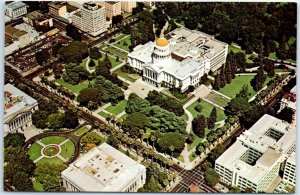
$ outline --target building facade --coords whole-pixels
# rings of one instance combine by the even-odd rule
[[[66,13],[67,13],[67,9],[66,4],[65,2],[57,2],[59,1],[55,2],[56,1],[49,3],[49,13],[50,15],[55,17],[58,18],[62,16]]]
[[[111,20],[113,16],[116,16],[121,14],[121,2],[115,1],[106,1],[105,3],[106,17],[110,19]]]
[[[71,164],[70,164],[68,168],[62,172],[62,182],[64,186],[68,192],[135,192],[145,184],[146,176],[146,168],[142,165],[135,161],[116,149],[109,145],[104,143],[99,146],[95,147],[90,151]]]
[[[31,41],[29,34],[26,32],[25,31],[16,29],[16,28],[9,25],[5,26],[5,42],[11,43],[15,41],[18,42],[18,46],[21,48],[29,44]]]
[[[249,187],[255,192],[265,192],[272,193],[281,179],[279,175],[279,171],[296,147],[296,128],[295,126],[269,115],[265,115],[248,130],[238,137],[236,142],[221,155],[215,162],[215,170],[220,175],[221,181],[229,185],[239,187],[242,191]]]
[[[122,1],[121,4],[121,9],[122,11],[131,13],[134,7],[135,8],[137,6],[136,1]]]
[[[53,26],[53,19],[48,17],[37,11],[34,11],[27,14],[23,17],[23,21],[28,24],[34,27],[46,26],[51,27]]]
[[[92,2],[88,2],[90,3],[84,3],[82,6],[81,10],[72,15],[72,22],[74,26],[75,26],[84,32],[85,32],[93,36],[97,36],[106,31],[108,26],[106,21],[105,12],[105,8]]]
[[[295,112],[296,110],[296,86],[292,88],[290,92],[285,94],[282,98],[280,104],[280,108],[278,112],[279,112],[286,107],[287,107],[291,109]]]
[[[284,170],[283,181],[290,184],[294,186],[296,186],[296,152],[293,152],[289,158],[287,159]]]
[[[4,101],[5,105],[4,110],[4,134],[17,132],[22,133],[28,127],[32,125],[32,115],[34,111],[38,109],[38,102],[34,99],[10,84],[6,84],[4,87]]]
[[[167,38],[159,38],[153,43],[151,41],[143,45],[139,45],[134,48],[132,52],[128,54],[128,60],[131,67],[139,71],[143,71],[143,80],[157,87],[160,87],[165,85],[169,87],[173,86],[181,88],[181,92],[187,90],[189,86],[198,87],[202,76],[210,71],[217,71],[226,61],[227,52],[228,48],[228,44],[216,40],[211,36],[197,31],[193,31],[182,27],[183,28],[176,29],[165,36]]]
[[[12,18],[13,19],[17,18],[26,14],[27,12],[27,5],[24,3],[20,1],[15,1],[17,2],[12,2],[8,4],[5,5],[5,15],[6,15]]]

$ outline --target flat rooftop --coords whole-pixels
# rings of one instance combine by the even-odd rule
[[[145,171],[145,167],[111,146],[105,143],[104,143],[99,146],[93,148],[93,149],[73,163],[65,170],[62,173],[63,178],[68,180],[79,189],[86,192],[114,192],[121,191],[124,187],[128,185],[128,182],[134,179],[141,172]]]
[[[14,10],[22,7],[27,6],[26,4],[20,1],[17,1],[4,5],[8,8]]]
[[[5,85],[4,86],[4,102],[5,106],[4,111],[4,115],[5,121],[9,121],[12,117],[15,114],[21,111],[25,110],[30,107],[36,104],[37,104],[37,100],[36,100],[28,95],[9,83]]]

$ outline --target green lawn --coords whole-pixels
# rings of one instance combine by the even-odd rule
[[[109,116],[110,115],[106,113],[102,111],[98,113],[99,115],[105,118]]]
[[[194,153],[196,152],[192,152],[189,157],[190,162],[191,162],[196,159],[198,155],[196,154]]]
[[[196,101],[187,108],[191,113],[193,116],[193,118],[200,114],[204,115],[205,117],[209,117],[212,110],[214,106],[214,105],[211,104],[202,99],[200,103],[197,101]],[[226,117],[223,110],[217,107],[216,106],[217,112],[217,121],[220,121],[225,119]],[[194,109],[197,104],[198,106],[198,104],[202,106],[202,110],[201,113],[198,112]]]
[[[114,42],[114,46],[118,47],[125,50],[129,52],[130,51],[129,48],[131,44],[130,36],[129,36],[124,39],[115,43]],[[127,44],[127,46],[124,46],[125,41]]]
[[[205,97],[208,100],[224,108],[228,103],[230,100],[216,93],[210,93],[209,95]]]
[[[125,58],[127,56],[126,53],[119,51],[117,49],[110,47],[108,47],[103,50],[107,51],[114,56],[114,55],[118,56],[122,58]]]
[[[76,85],[72,85],[66,82],[61,78],[61,79],[55,81],[64,87],[72,91],[73,93],[78,94],[79,94],[80,91],[85,88],[88,88],[89,81],[87,80],[84,81]],[[91,81],[92,85],[94,82],[95,81]]]
[[[288,43],[289,45],[293,45],[296,41],[296,38],[292,36],[292,37],[289,38]]]
[[[235,53],[241,52],[244,53],[246,52],[240,48],[237,47],[232,44],[228,47],[229,52],[233,51]],[[246,63],[253,63],[253,61],[248,58],[252,57],[250,56],[257,57],[256,55],[252,54],[246,54]]]
[[[133,82],[140,78],[141,77],[137,74],[129,74],[122,71],[120,67],[119,69],[116,70],[112,73],[116,74],[121,77],[131,82]]]
[[[43,139],[42,137],[41,142],[46,145],[51,144],[59,144],[68,138],[64,137],[58,136],[49,136],[44,138]]]
[[[45,157],[43,158],[38,161],[37,160],[37,164],[42,164],[46,163],[51,164],[63,164],[64,162],[60,159],[58,157],[48,158]]]
[[[34,179],[32,181],[34,190],[38,192],[43,192],[44,190],[42,184],[38,182]]]
[[[30,159],[34,161],[35,160],[41,156],[41,151],[43,147],[39,144],[35,142],[36,143],[33,143],[29,149],[28,153],[30,157]]]
[[[81,128],[74,133],[76,136],[80,136],[89,130],[90,128],[86,126],[85,126]]]
[[[66,159],[68,160],[73,155],[75,151],[75,147],[74,143],[70,140],[68,141],[62,145],[61,146],[61,151],[60,155]]]
[[[117,115],[124,111],[127,103],[127,100],[123,100],[119,102],[118,103],[118,104],[114,106],[112,105],[111,105],[105,109],[107,111],[113,114],[113,115]]]
[[[127,34],[122,34],[118,36],[119,37],[113,38],[117,41],[118,41],[123,38],[127,36]]]
[[[189,151],[195,147],[201,142],[202,142],[203,138],[199,138],[199,137],[195,135],[195,138],[192,144],[188,144],[187,146],[187,150]]]
[[[180,157],[177,157],[178,160],[182,162],[184,162],[184,159],[182,155],[178,156]]]
[[[108,56],[109,59],[112,65],[112,68],[120,64],[121,64],[121,62],[117,62],[116,59],[110,56]],[[97,60],[103,61],[105,57],[105,53],[101,52],[102,55],[100,59]],[[98,65],[98,62],[95,64]]]
[[[268,57],[274,60],[277,60],[279,58],[276,56],[276,52],[272,52],[274,53],[270,53]]]
[[[249,98],[250,97],[253,97],[256,93],[252,87],[250,83],[250,82],[254,77],[256,75],[239,75],[241,76],[236,76],[234,80],[232,80],[232,82],[219,90],[219,92],[231,98],[234,98],[238,92],[242,89],[243,85],[248,85],[248,90],[250,94]],[[267,77],[265,84],[267,84],[272,78]]]

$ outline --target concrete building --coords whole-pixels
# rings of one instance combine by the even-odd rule
[[[27,45],[31,42],[29,34],[25,31],[21,30],[19,30],[16,28],[9,25],[5,26],[5,46],[7,46],[16,41],[19,43],[19,47],[23,47]]]
[[[38,27],[45,26],[52,27],[53,25],[53,19],[48,17],[47,17],[41,13],[37,11],[34,11],[27,14],[23,17],[23,21],[28,24],[34,27]]]
[[[153,1],[145,1],[143,2],[146,7],[151,7],[155,6],[155,2]]]
[[[72,22],[74,26],[75,26],[84,32],[85,32],[93,36],[97,36],[106,31],[108,26],[106,20],[105,12],[105,8],[102,6],[97,5],[92,2],[88,2],[90,3],[84,3],[82,6],[81,10],[72,15]]]
[[[287,159],[284,170],[283,181],[290,184],[294,186],[296,186],[296,152],[293,152],[289,158]]]
[[[160,38],[156,39],[155,44],[151,41],[143,45],[139,45],[134,48],[132,52],[128,54],[128,60],[131,67],[135,69],[143,72],[143,80],[160,88],[163,84],[169,86],[181,87],[181,91],[187,90],[190,85],[197,87],[203,75],[211,70],[213,72],[219,69],[226,61],[227,52],[228,48],[228,44],[216,40],[211,36],[201,32],[192,30],[183,27],[174,30],[165,36],[167,38]]]
[[[121,9],[122,11],[131,13],[133,9],[133,7],[134,9],[137,5],[136,1],[122,1],[121,4]]]
[[[115,1],[106,1],[105,3],[106,17],[110,19],[111,20],[113,16],[116,16],[121,14],[121,2]]]
[[[49,4],[49,13],[50,15],[58,18],[64,15],[67,11],[67,7],[65,2],[54,1],[50,3]]]
[[[292,88],[291,91],[283,96],[280,103],[280,107],[279,111],[285,108],[286,107],[290,108],[294,111],[296,111],[296,86]]]
[[[90,151],[76,161],[69,165],[67,169],[62,172],[62,182],[67,191],[86,192],[135,192],[145,184],[146,176],[146,168],[142,165],[138,163],[121,152],[109,145],[104,143],[99,146],[95,147]]]
[[[266,192],[271,193],[282,180],[278,173],[284,165],[286,161],[296,149],[296,128],[295,124],[290,124],[269,115],[265,115],[248,130],[238,137],[236,142],[221,155],[215,162],[215,170],[220,175],[221,181],[229,185],[238,187],[243,190],[246,188],[250,188],[256,192]]]
[[[14,19],[26,14],[27,12],[27,5],[24,3],[20,1],[15,1],[17,2],[12,2],[8,4],[5,5],[5,15],[11,17],[13,19]]]
[[[5,135],[10,132],[17,132],[21,133],[22,132],[28,127],[32,125],[32,115],[34,111],[38,109],[38,103],[37,101],[12,85],[7,83],[4,87],[4,135]]]

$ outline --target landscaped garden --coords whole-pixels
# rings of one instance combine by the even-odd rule
[[[116,41],[118,42],[114,43],[114,46],[118,47],[129,52],[130,51],[129,48],[131,44],[130,37],[131,36],[129,36],[125,38],[120,41]]]
[[[121,101],[116,105],[115,106],[111,105],[105,109],[107,111],[113,114],[113,115],[117,115],[124,111],[126,106],[127,102],[126,100],[123,100]]]
[[[118,56],[122,58],[124,58],[128,55],[126,53],[119,51],[116,49],[112,47],[108,46],[104,49],[104,50],[110,53],[110,54],[114,56]]]
[[[228,48],[230,53],[231,51],[235,53],[241,52],[244,53],[246,52],[240,48],[235,46],[236,45],[231,44],[231,46],[230,44]],[[249,58],[253,57],[254,58],[258,56],[254,54],[246,54],[246,63],[253,63],[253,61]]]
[[[120,68],[116,70],[112,73],[116,74],[121,77],[131,82],[133,82],[140,78],[139,74],[135,73],[130,73],[123,71],[122,72],[122,68]]]
[[[76,85],[73,85],[68,83],[64,81],[65,80],[61,78],[61,79],[56,80],[56,82],[60,84],[62,86],[72,91],[73,93],[78,94],[79,94],[79,90],[80,91],[83,89],[88,87],[89,83],[89,82],[90,81],[86,80]],[[92,85],[94,82],[95,81],[91,81]]]
[[[80,136],[86,132],[90,130],[90,127],[86,125],[86,126],[81,127],[81,128],[74,133],[76,136]]]
[[[228,103],[230,100],[227,98],[226,98],[219,94],[212,91],[213,92],[209,93],[210,94],[206,96],[205,99],[210,101],[224,108]]]
[[[40,140],[33,143],[30,147],[28,152],[30,157],[34,162],[38,164],[47,163],[51,164],[52,163],[58,163],[60,164],[68,161],[69,158],[71,158],[75,151],[75,146],[73,142],[67,138],[66,137],[58,136],[47,136],[49,137],[45,137]]]

